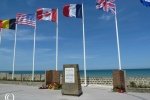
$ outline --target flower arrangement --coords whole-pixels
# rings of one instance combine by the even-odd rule
[[[48,89],[51,89],[56,90],[61,89],[61,85],[55,82],[52,83],[48,85]]]
[[[42,87],[39,87],[39,89],[51,89],[56,90],[61,89],[61,87],[62,85],[56,82],[53,82],[47,85],[44,85],[43,83]]]
[[[116,92],[122,93],[126,92],[124,87],[123,86],[119,86],[119,85],[115,87],[114,86],[113,91]]]

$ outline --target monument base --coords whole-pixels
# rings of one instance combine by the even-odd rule
[[[46,86],[47,85],[53,83],[61,84],[60,83],[60,76],[59,71],[51,70],[47,70],[49,71],[46,71],[45,75],[46,73],[45,77],[46,75],[45,81]]]
[[[125,72],[122,70],[114,70],[113,73],[113,91],[116,92],[120,92],[121,93],[126,92],[126,88],[125,79]]]
[[[81,91],[77,91],[73,93],[69,93],[65,92],[63,93],[62,91],[62,95],[66,95],[75,96],[80,96],[84,93]]]
[[[78,64],[67,64],[63,66],[63,70],[62,85],[62,92],[61,90],[62,94],[62,95],[66,95],[79,96],[82,94],[82,90],[80,81],[80,77]]]

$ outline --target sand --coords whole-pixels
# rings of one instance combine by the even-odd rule
[[[131,93],[133,92],[125,93],[116,93],[111,91],[111,87],[107,87],[95,86],[82,87],[83,91],[83,95],[82,95],[79,97],[73,96],[69,96],[63,95],[61,94],[61,90],[54,90],[42,89],[38,89],[38,87],[32,86],[15,85],[7,84],[0,84],[0,100],[5,100],[5,94],[8,93],[13,93],[15,96],[15,100],[150,100],[150,94],[148,93]],[[8,100],[12,100],[11,98]]]

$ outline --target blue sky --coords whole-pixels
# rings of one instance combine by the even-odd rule
[[[83,67],[83,56],[82,33],[82,20],[74,18],[68,18],[63,16],[62,11],[63,5],[71,3],[84,3],[85,23],[86,45],[87,69],[117,69],[118,67],[117,48],[116,41],[115,26],[114,15],[110,13],[107,13],[101,10],[95,10],[95,0],[1,0],[0,7],[0,19],[6,19],[15,18],[16,13],[35,13],[36,9],[41,7],[46,8],[59,8],[59,48],[58,69],[62,69],[63,64],[79,64],[81,70]],[[149,8],[142,5],[139,0],[116,0],[119,32],[120,44],[121,52],[122,68],[150,68],[150,27],[150,6]],[[55,23],[47,21],[37,21],[37,28],[36,47],[35,66],[35,70],[55,69],[55,51],[56,27]],[[33,39],[33,28],[28,26],[22,25],[18,25],[16,55],[15,70],[32,70],[32,61]],[[0,45],[0,70],[12,70],[13,47],[14,43],[14,30],[2,30],[2,41]]]

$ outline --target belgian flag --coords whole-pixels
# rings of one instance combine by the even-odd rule
[[[10,19],[8,20],[0,20],[0,28],[9,29],[15,30],[16,23],[16,19]]]

